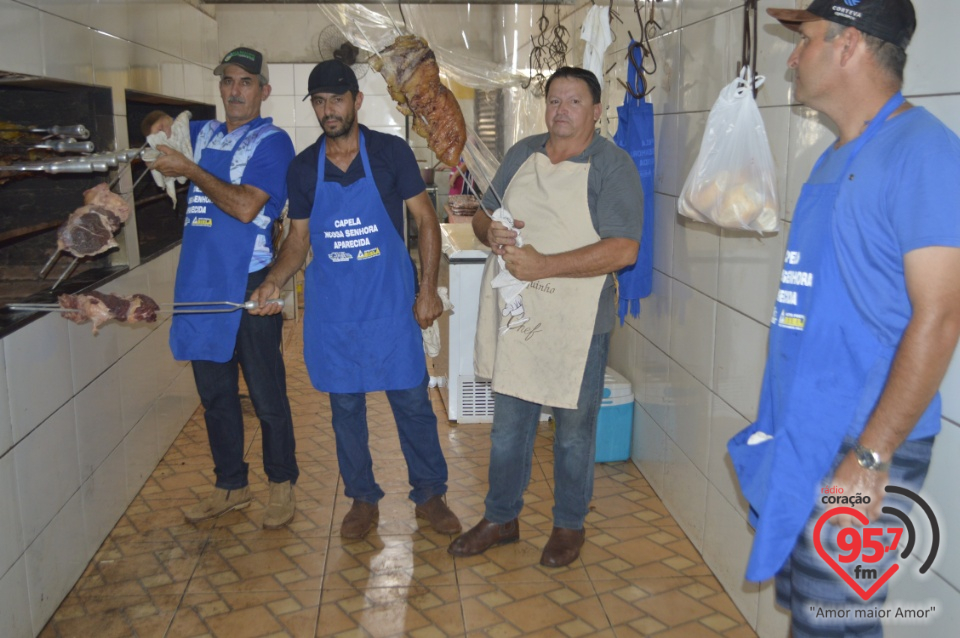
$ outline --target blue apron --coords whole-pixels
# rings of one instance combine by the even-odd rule
[[[413,313],[415,297],[415,275],[410,257],[385,208],[371,170],[363,133],[358,141],[365,177],[347,186],[325,181],[326,145],[325,137],[319,150],[317,185],[309,223],[310,235],[314,256],[306,271],[305,286],[304,356],[312,384],[320,391],[336,393],[362,393],[374,391],[409,389],[421,383],[426,374],[421,332]]]
[[[886,373],[891,353],[883,347],[856,309],[841,275],[835,249],[837,200],[855,157],[905,99],[899,92],[890,99],[858,138],[850,142],[850,153],[836,182],[804,185],[796,208],[770,331],[767,361],[762,385],[757,421],[730,439],[728,447],[743,493],[751,505],[750,518],[756,532],[745,578],[758,582],[774,576],[787,560],[814,506],[821,480],[826,477],[845,436],[858,421],[861,428],[872,409],[873,397],[865,397],[866,375]],[[748,444],[748,439],[755,435],[769,440]],[[814,167],[814,175],[829,152],[828,148]]]
[[[617,108],[618,116],[618,128],[613,141],[630,155],[640,175],[643,192],[643,222],[641,239],[637,258],[634,264],[620,270],[617,274],[619,289],[618,316],[622,325],[628,312],[635,318],[640,314],[640,299],[648,297],[652,293],[655,207],[654,179],[655,173],[655,143],[653,123],[653,105],[642,99],[635,99],[629,92],[625,92],[623,105]],[[643,50],[631,40],[631,46],[628,50],[628,55],[639,54],[640,60],[628,65],[628,84],[638,90],[643,90],[636,73],[642,64]]]
[[[188,194],[187,212],[174,293],[175,302],[218,301],[244,302],[249,270],[257,235],[266,232],[253,223],[246,224],[222,211],[192,182]],[[173,315],[170,337],[170,347],[176,360],[206,360],[223,363],[233,358],[242,312]],[[239,136],[231,152],[208,148],[196,149],[195,160],[201,168],[226,183],[230,183],[230,169],[232,158],[244,139],[254,128],[250,127]]]

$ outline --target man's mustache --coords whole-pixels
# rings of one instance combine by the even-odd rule
[[[244,98],[237,96],[232,96],[228,97],[228,103],[231,104],[245,104],[246,102]]]

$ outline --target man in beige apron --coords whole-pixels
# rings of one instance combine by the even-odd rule
[[[493,193],[503,193],[502,207],[512,215],[514,230],[481,214],[472,219],[477,237],[494,251],[485,268],[476,346],[476,371],[479,377],[492,378],[495,402],[488,490],[483,520],[450,544],[449,552],[460,557],[478,554],[493,546],[519,540],[518,517],[530,476],[534,441],[542,406],[551,406],[556,420],[554,479],[555,485],[554,528],[540,561],[545,566],[564,566],[576,560],[584,540],[583,522],[592,496],[596,432],[610,332],[615,323],[616,295],[611,274],[635,262],[642,228],[643,195],[639,175],[629,155],[594,130],[601,113],[600,85],[591,71],[563,66],[547,82],[546,123],[549,133],[524,139],[508,151],[483,202],[490,211],[499,206]],[[498,257],[502,259],[507,272],[528,285],[492,288],[491,283],[501,270]]]

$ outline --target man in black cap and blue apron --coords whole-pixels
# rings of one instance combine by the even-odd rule
[[[357,123],[357,112],[364,101],[354,72],[339,60],[318,63],[308,78],[308,95],[324,134],[291,163],[288,178],[291,230],[275,266],[253,298],[264,301],[274,296],[303,263],[311,245],[314,256],[305,273],[304,357],[313,386],[329,393],[339,466],[347,496],[354,501],[341,526],[342,537],[364,538],[379,518],[378,502],[385,494],[374,479],[368,441],[365,394],[384,390],[394,413],[418,517],[427,519],[434,530],[449,535],[460,531],[460,522],[446,505],[447,467],[439,442],[436,418],[428,394],[428,380],[421,332],[443,312],[436,288],[440,251],[440,227],[411,149],[402,138],[373,131]],[[418,291],[416,271],[402,238],[404,202],[418,227],[421,271]],[[267,307],[253,312],[275,312],[279,309]]]
[[[190,122],[193,159],[167,146],[158,146],[163,153],[150,167],[168,177],[186,176],[191,183],[174,296],[176,302],[228,301],[243,302],[262,283],[272,261],[272,229],[287,200],[285,174],[295,152],[289,136],[269,119],[260,117],[261,104],[270,94],[268,67],[261,53],[245,47],[231,50],[216,68],[226,121]],[[252,499],[248,484],[248,465],[244,460],[244,430],[237,371],[241,369],[262,429],[264,468],[271,488],[263,522],[265,528],[281,527],[294,518],[295,506],[293,487],[298,477],[292,419],[285,384],[285,369],[281,354],[282,316],[257,316],[241,311],[229,313],[175,314],[169,340],[175,359],[191,361],[198,391],[205,410],[205,421],[215,466],[216,486],[212,495],[184,510],[188,522],[202,521],[248,505]],[[155,121],[150,132],[170,129],[168,116]]]
[[[485,518],[449,545],[450,554],[468,557],[519,539],[518,518],[531,472],[533,448],[542,406],[551,406],[555,420],[553,529],[539,562],[548,567],[566,566],[577,559],[585,538],[584,522],[593,492],[596,432],[610,337],[618,305],[612,273],[636,262],[643,225],[643,193],[639,174],[629,155],[595,130],[602,110],[600,82],[590,70],[564,66],[552,75],[546,84],[546,133],[523,139],[509,150],[484,197],[485,207],[506,209],[523,238],[521,247],[517,232],[483,214],[473,216],[474,232],[494,253],[485,266],[477,333],[475,368],[478,376],[492,379],[495,401]],[[510,300],[491,288],[501,257],[508,273],[529,284]]]
[[[767,9],[783,25],[801,35],[787,65],[794,71],[795,100],[827,116],[840,132],[815,165],[794,210],[778,295],[771,322],[767,360],[757,420],[727,444],[756,529],[746,579],[759,582],[776,576],[777,602],[791,612],[792,636],[881,636],[883,631],[877,615],[868,612],[884,605],[887,587],[881,579],[898,557],[896,551],[885,552],[878,563],[867,549],[842,567],[850,578],[842,579],[817,549],[818,544],[836,562],[844,527],[903,528],[903,522],[880,511],[884,504],[907,510],[910,503],[894,501],[885,491],[887,484],[918,491],[924,482],[935,436],[942,426],[939,388],[960,335],[960,139],[927,111],[905,101],[901,92],[907,47],[917,24],[910,0],[815,0],[805,10]],[[852,510],[825,517],[838,501]],[[894,547],[893,533],[872,541]],[[866,598],[850,584],[854,582],[867,594],[876,583],[878,590]]]

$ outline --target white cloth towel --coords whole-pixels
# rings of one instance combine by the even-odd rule
[[[518,279],[507,270],[503,257],[498,255],[497,259],[499,271],[491,282],[492,287],[498,290],[504,307],[509,309],[512,303],[517,305],[516,299],[520,294],[530,283]],[[516,244],[520,248],[523,244],[520,231],[514,228],[514,221],[511,214],[503,207],[495,210],[491,217],[494,221],[501,222],[507,229],[517,231]]]
[[[430,326],[422,330],[423,347],[426,354],[431,357],[435,357],[439,355],[441,347],[440,335],[438,321],[434,321]],[[438,287],[437,292],[442,302],[444,312],[454,310],[450,301],[447,287]]]
[[[593,72],[602,86],[604,73],[603,64],[605,52],[612,42],[612,35],[609,23],[609,8],[605,6],[593,5],[588,12],[581,27],[581,39],[585,41],[584,54],[582,67]]]
[[[147,141],[153,149],[157,149],[158,145],[165,145],[181,153],[192,160],[193,156],[189,124],[192,114],[188,111],[184,111],[175,118],[171,128],[171,135],[169,136],[162,130],[147,136]],[[157,171],[151,170],[152,176],[158,187],[164,189],[175,206],[177,202],[176,189],[176,183],[183,184],[187,182],[187,177],[167,177]]]

